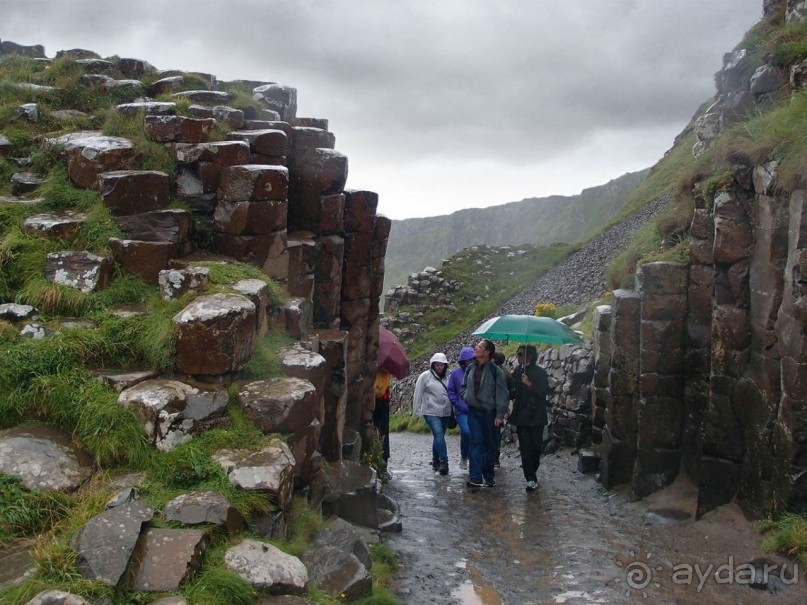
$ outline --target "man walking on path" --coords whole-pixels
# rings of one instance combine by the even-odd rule
[[[527,345],[525,356],[525,363],[517,368],[514,375],[516,383],[516,397],[510,422],[517,427],[523,472],[527,484],[526,489],[529,493],[537,488],[537,470],[542,452],[544,426],[547,424],[547,403],[546,398],[549,390],[547,373],[544,369],[536,365],[537,353],[535,346]]]
[[[494,487],[498,429],[502,424],[509,407],[509,396],[505,377],[501,368],[490,360],[495,352],[495,345],[489,339],[483,339],[474,348],[475,362],[470,365],[464,377],[461,387],[462,398],[469,405],[468,418],[470,437],[469,480],[466,486],[472,490],[477,490],[483,486]]]

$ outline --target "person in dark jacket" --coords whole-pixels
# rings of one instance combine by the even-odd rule
[[[484,338],[474,347],[475,362],[470,365],[465,373],[461,387],[462,398],[469,405],[468,418],[470,437],[469,479],[466,484],[470,491],[476,491],[484,486],[495,487],[495,472],[497,427],[501,427],[509,405],[509,397],[504,374],[501,368],[492,361],[492,356],[495,352],[494,342]]]
[[[499,351],[496,351],[492,357],[494,363],[501,368],[505,376],[509,398],[511,402],[515,397],[515,381],[513,376],[508,368],[504,364],[506,360],[505,355]],[[500,458],[502,431],[504,424],[503,426],[497,427],[496,452],[496,459],[495,466],[500,467]],[[508,403],[508,413],[510,412]],[[507,422],[506,417],[504,422]]]
[[[531,492],[537,488],[537,472],[542,452],[544,426],[547,424],[547,396],[549,389],[547,372],[536,364],[537,352],[534,346],[526,345],[524,365],[515,369],[516,397],[509,423],[517,426],[518,440],[524,477],[527,482],[526,491]]]
[[[470,446],[470,433],[468,423],[468,404],[462,399],[461,386],[467,366],[474,360],[474,349],[471,347],[463,347],[460,352],[458,358],[459,367],[455,368],[449,375],[448,388],[448,392],[449,398],[453,406],[455,416],[460,432],[460,468],[464,470],[468,468],[468,462]]]

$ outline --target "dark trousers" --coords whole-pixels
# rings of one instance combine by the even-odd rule
[[[537,426],[517,426],[518,442],[521,456],[522,466],[524,476],[526,481],[537,481],[536,473],[539,466],[543,447],[543,439],[544,425]]]
[[[390,410],[389,401],[382,399],[375,399],[375,408],[373,414],[373,425],[377,428],[382,441],[383,449],[383,456],[384,460],[388,460],[390,455],[389,438],[389,426]]]
[[[495,411],[488,412],[479,408],[469,407],[468,419],[470,438],[469,479],[474,482],[490,481],[494,480],[494,468],[497,450],[497,430],[495,426]]]

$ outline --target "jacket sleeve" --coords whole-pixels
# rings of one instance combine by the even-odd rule
[[[508,411],[510,398],[505,375],[503,370],[494,364],[495,370],[495,392],[496,414],[496,418],[503,420]]]
[[[467,413],[468,407],[466,402],[462,398],[461,390],[463,375],[462,369],[458,368],[451,373],[449,377],[447,390],[449,398],[453,406],[458,413]]]
[[[426,371],[417,378],[413,399],[413,416],[422,416],[423,399],[423,395],[425,387],[425,380],[427,375]]]

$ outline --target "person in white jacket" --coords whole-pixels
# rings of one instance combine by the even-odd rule
[[[449,471],[447,446],[445,439],[445,435],[452,408],[447,389],[448,375],[448,362],[446,356],[442,353],[435,353],[430,360],[430,368],[419,375],[416,382],[413,400],[413,415],[423,417],[433,434],[432,457],[432,467],[442,475],[447,475]]]

